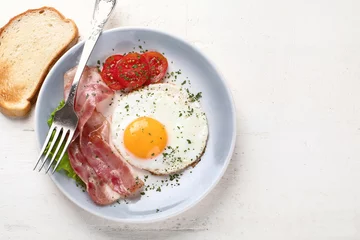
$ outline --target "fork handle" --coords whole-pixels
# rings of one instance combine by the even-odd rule
[[[102,32],[103,28],[116,4],[116,0],[96,0],[93,16],[91,34],[85,42],[78,66],[68,97],[65,103],[74,107],[74,103],[78,84],[80,80],[87,63],[98,39]]]

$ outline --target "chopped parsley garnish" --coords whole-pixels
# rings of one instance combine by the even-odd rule
[[[200,98],[202,98],[202,92],[198,92],[196,95],[190,92],[189,89],[186,89],[187,94],[188,92],[189,101],[192,102],[199,101]]]
[[[179,174],[175,174],[171,175],[170,173],[169,178],[169,180],[172,181],[175,179],[178,179],[179,178]]]
[[[202,98],[202,92],[198,92],[195,97],[196,100],[200,100],[198,99]]]

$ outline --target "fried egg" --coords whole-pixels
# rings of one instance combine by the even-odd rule
[[[162,83],[160,84],[153,84],[139,90],[130,93],[121,98],[118,102],[112,115],[111,134],[112,143],[127,162],[134,166],[151,172],[158,175],[163,175],[177,172],[197,162],[202,155],[205,149],[208,137],[208,125],[206,116],[202,110],[199,102],[189,98],[189,93],[175,85],[168,83]]]

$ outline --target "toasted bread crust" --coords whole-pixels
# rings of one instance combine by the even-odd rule
[[[26,104],[22,104],[21,106],[9,106],[6,101],[4,102],[0,98],[0,111],[4,114],[11,117],[23,117],[27,115],[31,109],[31,103],[35,103],[37,95],[42,84],[46,76],[51,68],[60,57],[71,47],[77,42],[79,34],[78,28],[73,20],[67,18],[56,9],[52,7],[45,6],[37,9],[30,9],[22,13],[15,16],[8,21],[0,30],[0,36],[2,36],[3,32],[15,21],[20,18],[29,13],[36,12],[44,11],[46,10],[55,12],[65,23],[70,23],[74,29],[74,32],[72,36],[63,48],[58,51],[53,59],[47,65],[41,76],[38,80],[36,85],[32,93],[28,96],[22,96],[27,98],[19,101],[26,101]]]

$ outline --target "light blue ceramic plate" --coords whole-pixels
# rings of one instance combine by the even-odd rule
[[[182,73],[176,81],[182,81],[187,78],[191,80],[191,91],[196,92],[202,92],[201,104],[208,118],[209,130],[209,137],[207,147],[201,161],[195,168],[186,170],[179,181],[180,185],[175,187],[162,187],[162,192],[150,191],[139,199],[133,201],[116,203],[110,206],[102,207],[95,205],[87,195],[73,181],[61,173],[56,173],[50,177],[63,193],[78,206],[89,212],[101,217],[121,222],[152,222],[162,220],[181,213],[193,206],[206,196],[216,185],[226,170],[234,149],[236,134],[236,125],[234,104],[229,90],[226,86],[224,79],[209,60],[197,49],[180,39],[165,33],[145,28],[119,28],[104,32],[100,38],[87,65],[96,65],[98,60],[103,61],[108,56],[115,53],[122,53],[132,51],[134,47],[139,52],[139,44],[144,48],[164,52],[169,62],[169,71],[176,71],[181,68]],[[39,146],[43,145],[48,129],[46,121],[50,114],[62,99],[63,95],[63,76],[66,71],[77,64],[83,45],[83,41],[68,51],[53,67],[45,80],[38,97],[36,109],[36,130]],[[157,177],[152,177],[154,182]]]

